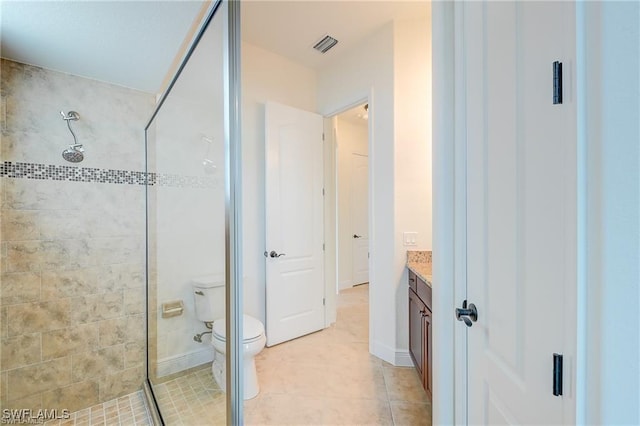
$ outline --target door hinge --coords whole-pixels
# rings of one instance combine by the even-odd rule
[[[324,252],[325,250],[325,243],[323,243],[322,248]]]
[[[325,135],[326,134],[322,133],[322,140],[325,141]]]
[[[327,305],[326,304],[326,300],[327,299],[323,298],[323,306]]]
[[[553,396],[561,396],[563,393],[563,354],[553,353]]]
[[[563,97],[562,90],[563,92],[562,75],[562,63],[556,60],[553,64],[553,104],[563,104]]]
[[[325,190],[323,187],[322,191],[322,195],[325,196]]]

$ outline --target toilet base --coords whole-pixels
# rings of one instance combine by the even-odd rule
[[[254,399],[259,394],[259,387],[254,357],[243,359],[244,369],[244,400]],[[226,391],[226,365],[225,354],[215,351],[215,355],[212,364],[212,371],[214,379],[219,386],[221,390]]]

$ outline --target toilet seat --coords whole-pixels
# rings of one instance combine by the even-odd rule
[[[243,314],[243,343],[251,343],[259,340],[264,335],[264,327],[261,321],[247,314]],[[225,318],[214,321],[212,328],[213,336],[219,341],[223,342],[226,341],[226,323]]]

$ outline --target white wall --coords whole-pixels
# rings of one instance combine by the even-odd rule
[[[409,364],[408,347],[407,293],[405,263],[406,248],[402,244],[402,231],[415,231],[419,233],[418,249],[431,249],[431,204],[420,200],[430,200],[430,159],[427,154],[430,146],[430,111],[424,108],[430,103],[430,78],[429,61],[410,58],[422,55],[430,56],[428,39],[422,39],[421,32],[428,33],[428,19],[420,22],[397,22],[386,25],[353,50],[345,53],[318,73],[318,110],[325,115],[330,115],[367,97],[370,103],[370,186],[374,189],[370,194],[370,248],[371,252],[370,289],[370,350],[376,355],[392,363]],[[407,162],[419,170],[406,172],[396,170]]]
[[[318,71],[318,109],[322,115],[330,115],[369,97],[369,117],[371,137],[369,154],[370,184],[376,190],[369,193],[370,215],[370,251],[371,255],[370,282],[370,311],[376,313],[370,317],[370,351],[380,357],[390,362],[395,362],[395,340],[396,328],[395,321],[388,320],[395,318],[395,306],[387,302],[395,299],[395,289],[393,264],[394,254],[394,208],[393,183],[394,169],[393,128],[394,115],[393,104],[393,25],[389,23],[352,51],[346,52],[330,66]]]
[[[582,318],[587,322],[578,337],[586,360],[581,371],[585,376],[586,397],[578,404],[578,420],[589,424],[640,424],[640,324],[638,310],[640,302],[640,144],[640,5],[636,2],[595,2],[584,4],[579,10],[578,23],[580,65],[584,71],[579,82],[578,93],[582,90],[579,141],[584,148],[584,170],[580,193],[584,202],[584,226],[586,247],[583,252],[584,281],[579,283],[579,300],[583,303]]]
[[[397,289],[397,330],[396,345],[399,350],[408,349],[408,309],[405,284],[407,280],[406,263],[406,252],[403,246],[403,231],[417,232],[417,246],[408,248],[422,250],[432,250],[432,184],[431,173],[432,169],[431,118],[431,38],[430,27],[426,19],[396,22],[394,39],[395,95],[395,200],[396,212],[395,235],[395,271],[400,282]]]
[[[316,75],[314,71],[273,53],[247,43],[242,43],[242,89],[243,93],[242,118],[243,217],[244,253],[244,312],[265,321],[265,263],[263,253],[267,248],[265,244],[265,197],[264,178],[265,174],[264,127],[264,104],[268,101],[275,101],[294,107],[309,111],[316,111]]]
[[[368,138],[367,121],[356,124],[337,116],[337,146],[338,216],[337,238],[338,244],[338,285],[340,289],[347,288],[353,286],[352,249],[353,243],[351,221],[351,190],[352,158],[354,153],[368,155]]]

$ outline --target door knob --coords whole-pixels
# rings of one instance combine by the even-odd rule
[[[361,238],[361,236],[356,234],[353,234],[353,238],[356,239]]]
[[[272,250],[269,254],[270,257],[273,258],[278,258],[286,255],[285,253],[281,253],[279,254],[275,251]]]
[[[462,308],[456,308],[455,312],[456,314],[456,319],[459,321],[463,321],[468,327],[472,327],[472,322],[476,322],[478,318],[478,313],[475,305],[472,303],[467,306],[467,300],[463,300]]]

